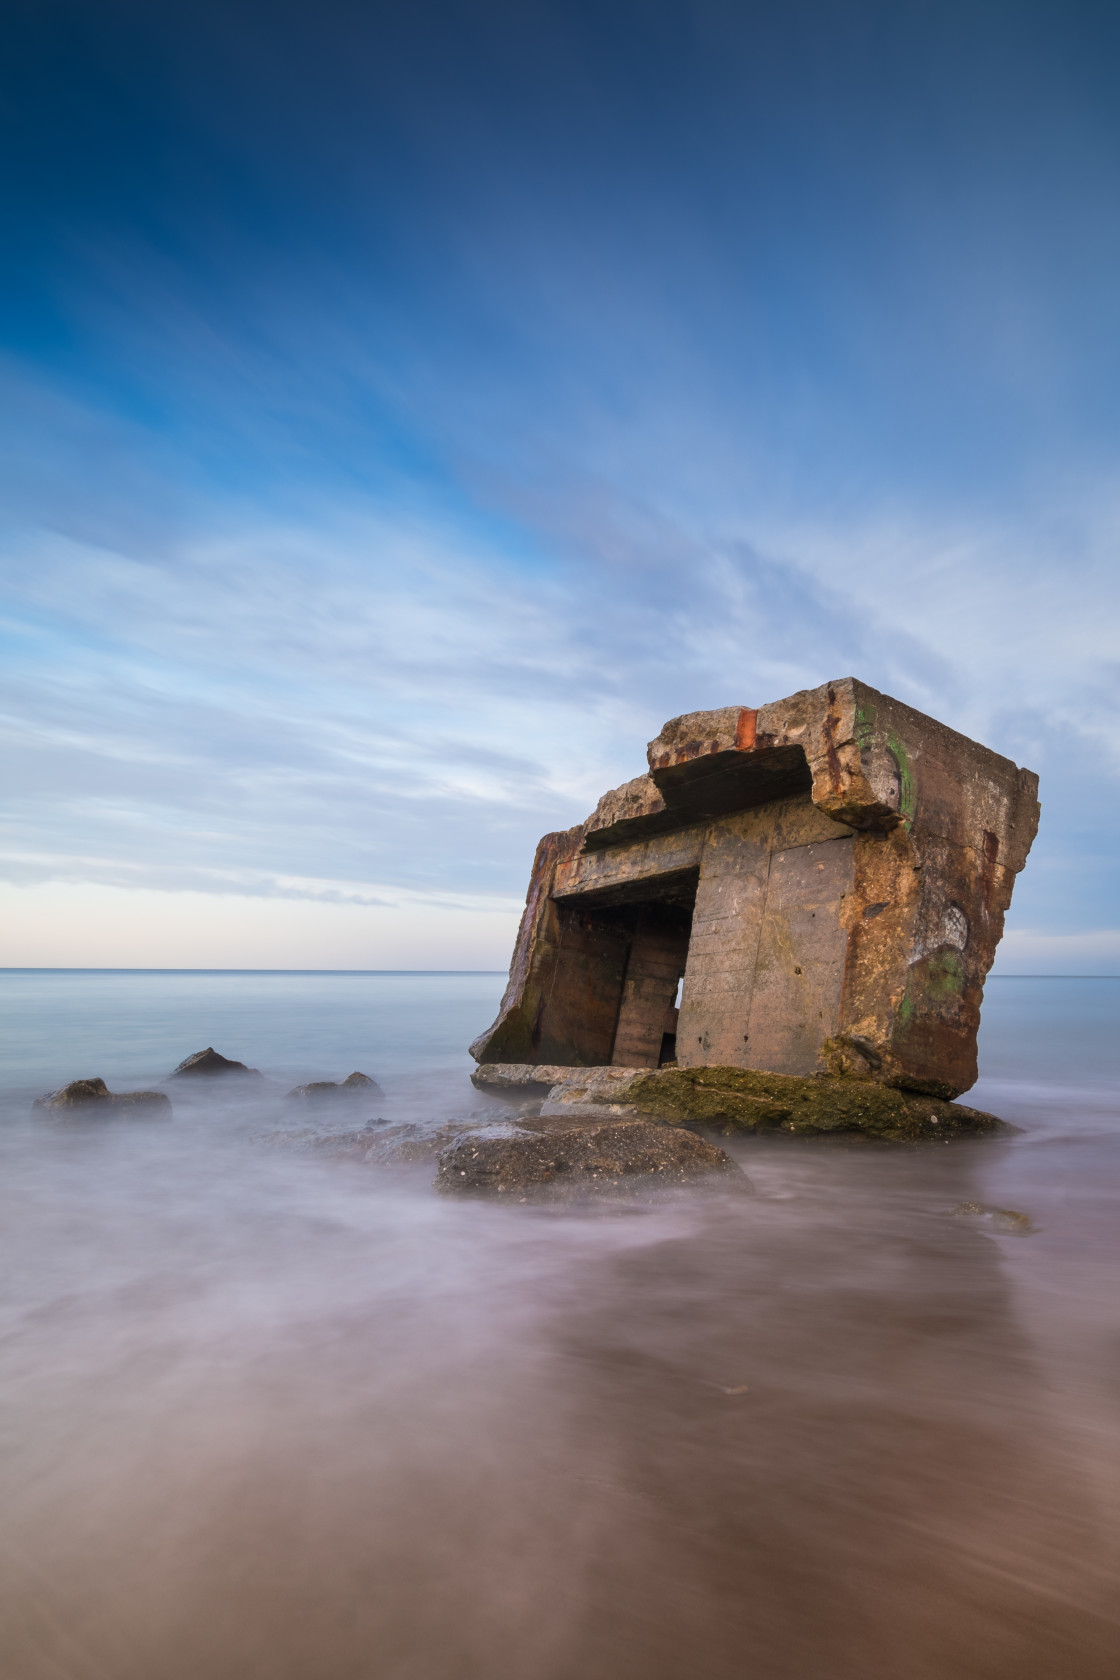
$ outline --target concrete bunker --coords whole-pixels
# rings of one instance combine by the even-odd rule
[[[1038,825],[1037,776],[906,706],[849,677],[762,708],[733,707],[671,719],[648,749],[649,773],[606,794],[584,824],[540,841],[500,1017],[471,1048],[478,1062],[515,1067],[735,1067],[787,1074],[842,1073],[943,1096],[956,1095],[974,1082],[980,1001],[1011,895]]]

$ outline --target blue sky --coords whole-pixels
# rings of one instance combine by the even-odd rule
[[[717,704],[758,703],[852,672],[1040,771],[1044,824],[1013,909],[1004,970],[1120,973],[1117,871],[1120,440],[1120,14],[1105,5],[640,3],[106,4],[13,7],[3,99],[3,735],[8,814],[0,848],[2,961],[504,967],[537,835],[582,819],[602,790],[642,770],[644,743],[668,716]]]

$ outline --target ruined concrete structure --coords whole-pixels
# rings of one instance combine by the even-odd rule
[[[534,1064],[551,1084],[554,1069],[577,1067],[723,1066],[792,1074],[841,1073],[941,1096],[954,1096],[974,1083],[981,997],[1018,871],[1022,870],[1039,821],[1036,775],[855,679],[844,679],[757,709],[736,706],[674,718],[648,748],[649,773],[605,795],[585,824],[541,840],[499,1019],[471,1048],[484,1064]]]

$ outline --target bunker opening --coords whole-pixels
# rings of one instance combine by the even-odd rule
[[[552,981],[543,1002],[533,1043],[534,1059],[560,1065],[655,1067],[675,1061],[679,989],[687,961],[699,871],[694,868],[556,899],[557,945]]]

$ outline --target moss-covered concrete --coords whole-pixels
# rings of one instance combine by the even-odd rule
[[[612,1094],[612,1100],[638,1112],[669,1122],[706,1124],[723,1130],[814,1135],[859,1133],[890,1142],[910,1142],[1010,1130],[998,1117],[949,1101],[900,1092],[869,1080],[826,1076],[798,1077],[726,1067],[666,1068],[639,1073]]]

